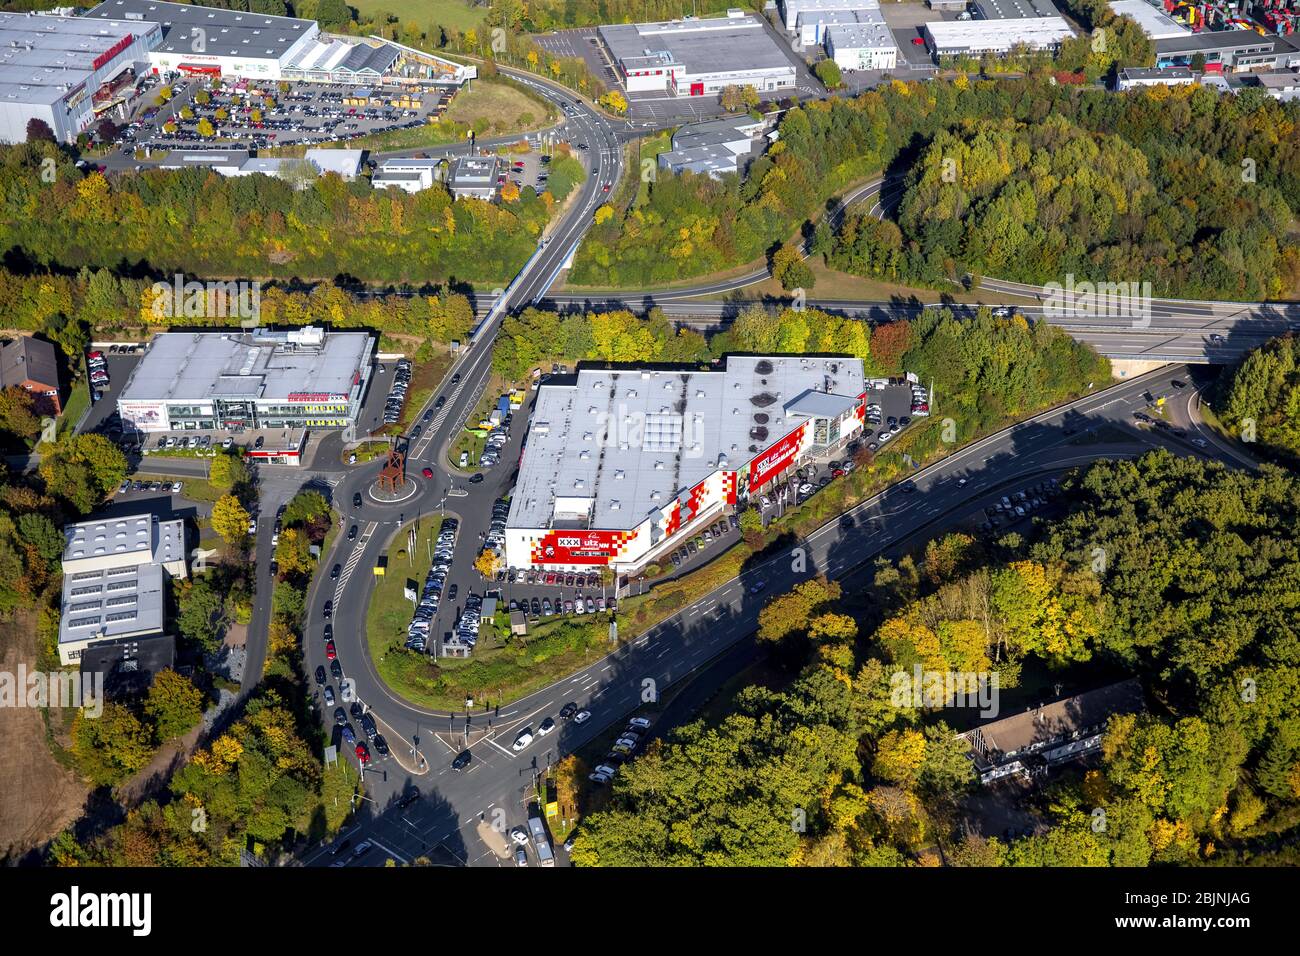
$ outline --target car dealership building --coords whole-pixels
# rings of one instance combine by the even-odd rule
[[[123,386],[117,405],[124,427],[148,433],[202,429],[275,429],[344,428],[356,422],[371,372],[375,339],[366,332],[331,332],[309,326],[289,331],[256,329],[246,332],[223,331],[171,332],[156,335]]]
[[[532,415],[506,526],[504,563],[515,568],[581,569],[607,565],[621,573],[634,572],[682,542],[750,496],[761,493],[812,456],[833,452],[862,431],[866,386],[861,359],[802,356],[730,356],[720,368],[693,370],[583,368],[563,382],[541,385]]]

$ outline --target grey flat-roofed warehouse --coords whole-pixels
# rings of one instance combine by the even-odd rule
[[[290,333],[257,331],[249,335],[225,332],[172,332],[157,335],[121,392],[121,400],[196,400],[217,397],[267,400],[288,399],[290,395],[304,392],[342,394],[350,392],[369,352],[370,336],[361,332],[334,332],[322,336],[319,347],[295,347]]]
[[[1060,12],[1050,0],[973,0],[977,18],[988,20],[1021,19],[1039,17],[1060,17]]]
[[[155,48],[154,53],[199,54],[215,57],[277,58],[283,55],[305,37],[314,35],[320,30],[314,21],[235,10],[151,0],[106,0],[85,15],[92,18],[135,19],[160,23],[164,29],[161,43]],[[196,47],[195,29],[202,30],[202,48]]]
[[[21,142],[26,138],[26,124],[33,118],[46,123],[60,141],[69,142],[94,121],[93,97],[100,86],[136,64],[146,62],[149,50],[161,38],[161,27],[154,23],[113,19],[92,20],[51,15],[0,13],[0,141]]]
[[[865,383],[862,361],[850,358],[729,356],[723,369],[700,371],[581,369],[572,385],[543,385],[538,391],[507,527],[544,528],[565,526],[557,517],[565,498],[590,499],[589,528],[630,530],[715,471],[739,469],[774,445],[814,414],[841,414],[855,405]],[[631,426],[640,434],[626,434]]]
[[[739,10],[729,10],[727,16],[640,24],[618,24],[599,27],[598,33],[618,68],[628,93],[667,93],[674,96],[717,95],[728,86],[750,86],[762,93],[795,85],[795,67],[762,21]]]
[[[616,58],[634,63],[645,57],[657,64],[659,52],[667,52],[673,61],[684,66],[688,74],[711,73],[729,70],[739,71],[790,66],[789,61],[764,30],[746,26],[744,20],[737,21],[728,28],[700,28],[701,21],[688,20],[653,24],[622,24],[600,27],[600,34]]]

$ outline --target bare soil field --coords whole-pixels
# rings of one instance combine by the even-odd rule
[[[25,854],[42,846],[80,815],[90,790],[73,771],[62,766],[52,754],[46,740],[46,728],[41,709],[22,707],[0,707],[0,765],[5,769],[0,775],[0,860],[16,862]],[[36,668],[38,659],[34,620],[19,611],[11,621],[0,621],[0,670],[16,676],[20,662],[30,670]],[[53,713],[50,724],[57,729],[64,725],[63,714]]]

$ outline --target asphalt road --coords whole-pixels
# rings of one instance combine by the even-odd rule
[[[385,851],[357,861],[359,865],[381,865],[387,853],[404,862],[432,852],[460,862],[509,865],[484,840],[484,827],[500,830],[523,822],[532,776],[594,738],[642,704],[647,686],[660,693],[751,636],[766,598],[818,573],[841,579],[900,541],[970,520],[985,504],[1032,478],[1107,457],[1133,456],[1155,446],[1237,462],[1235,453],[1193,431],[1181,439],[1170,430],[1135,425],[1132,413],[1148,405],[1147,393],[1167,396],[1174,422],[1195,430],[1193,388],[1174,388],[1172,379],[1188,380],[1192,370],[1175,366],[1133,379],[1036,417],[958,451],[910,478],[914,493],[897,484],[792,545],[792,552],[746,568],[741,575],[596,663],[544,689],[496,710],[456,714],[418,708],[399,699],[380,682],[365,651],[363,622],[369,590],[364,575],[355,576],[335,591],[334,635],[347,675],[377,718],[395,756],[375,762],[367,775],[367,795],[353,839],[378,838]],[[568,700],[590,709],[594,716],[581,727],[567,722],[518,753],[510,747],[519,732],[558,712]],[[377,554],[397,526],[396,507],[366,503],[362,555]],[[306,630],[309,671],[322,661],[320,608],[327,591],[317,585]],[[478,547],[468,518],[462,525],[455,561],[463,562]],[[467,738],[475,759],[463,773],[451,770],[450,763]],[[493,491],[457,500],[459,511],[488,508]],[[735,670],[711,666],[700,679],[720,684]],[[423,797],[404,810],[395,802],[413,786]],[[335,860],[322,848],[306,855],[309,865]],[[1089,434],[1104,425],[1108,437]]]

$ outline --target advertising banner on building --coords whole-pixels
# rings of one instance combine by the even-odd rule
[[[795,458],[803,442],[804,437],[809,426],[805,422],[754,459],[749,465],[748,486],[751,492],[762,487],[765,483],[785,470]]]
[[[168,430],[170,424],[167,413],[167,405],[162,402],[120,402],[119,407],[120,414],[124,424],[130,422],[136,430],[143,431]]]
[[[606,565],[623,553],[627,545],[637,534],[636,529],[615,531],[597,530],[550,530],[532,546],[533,564],[573,564]]]

